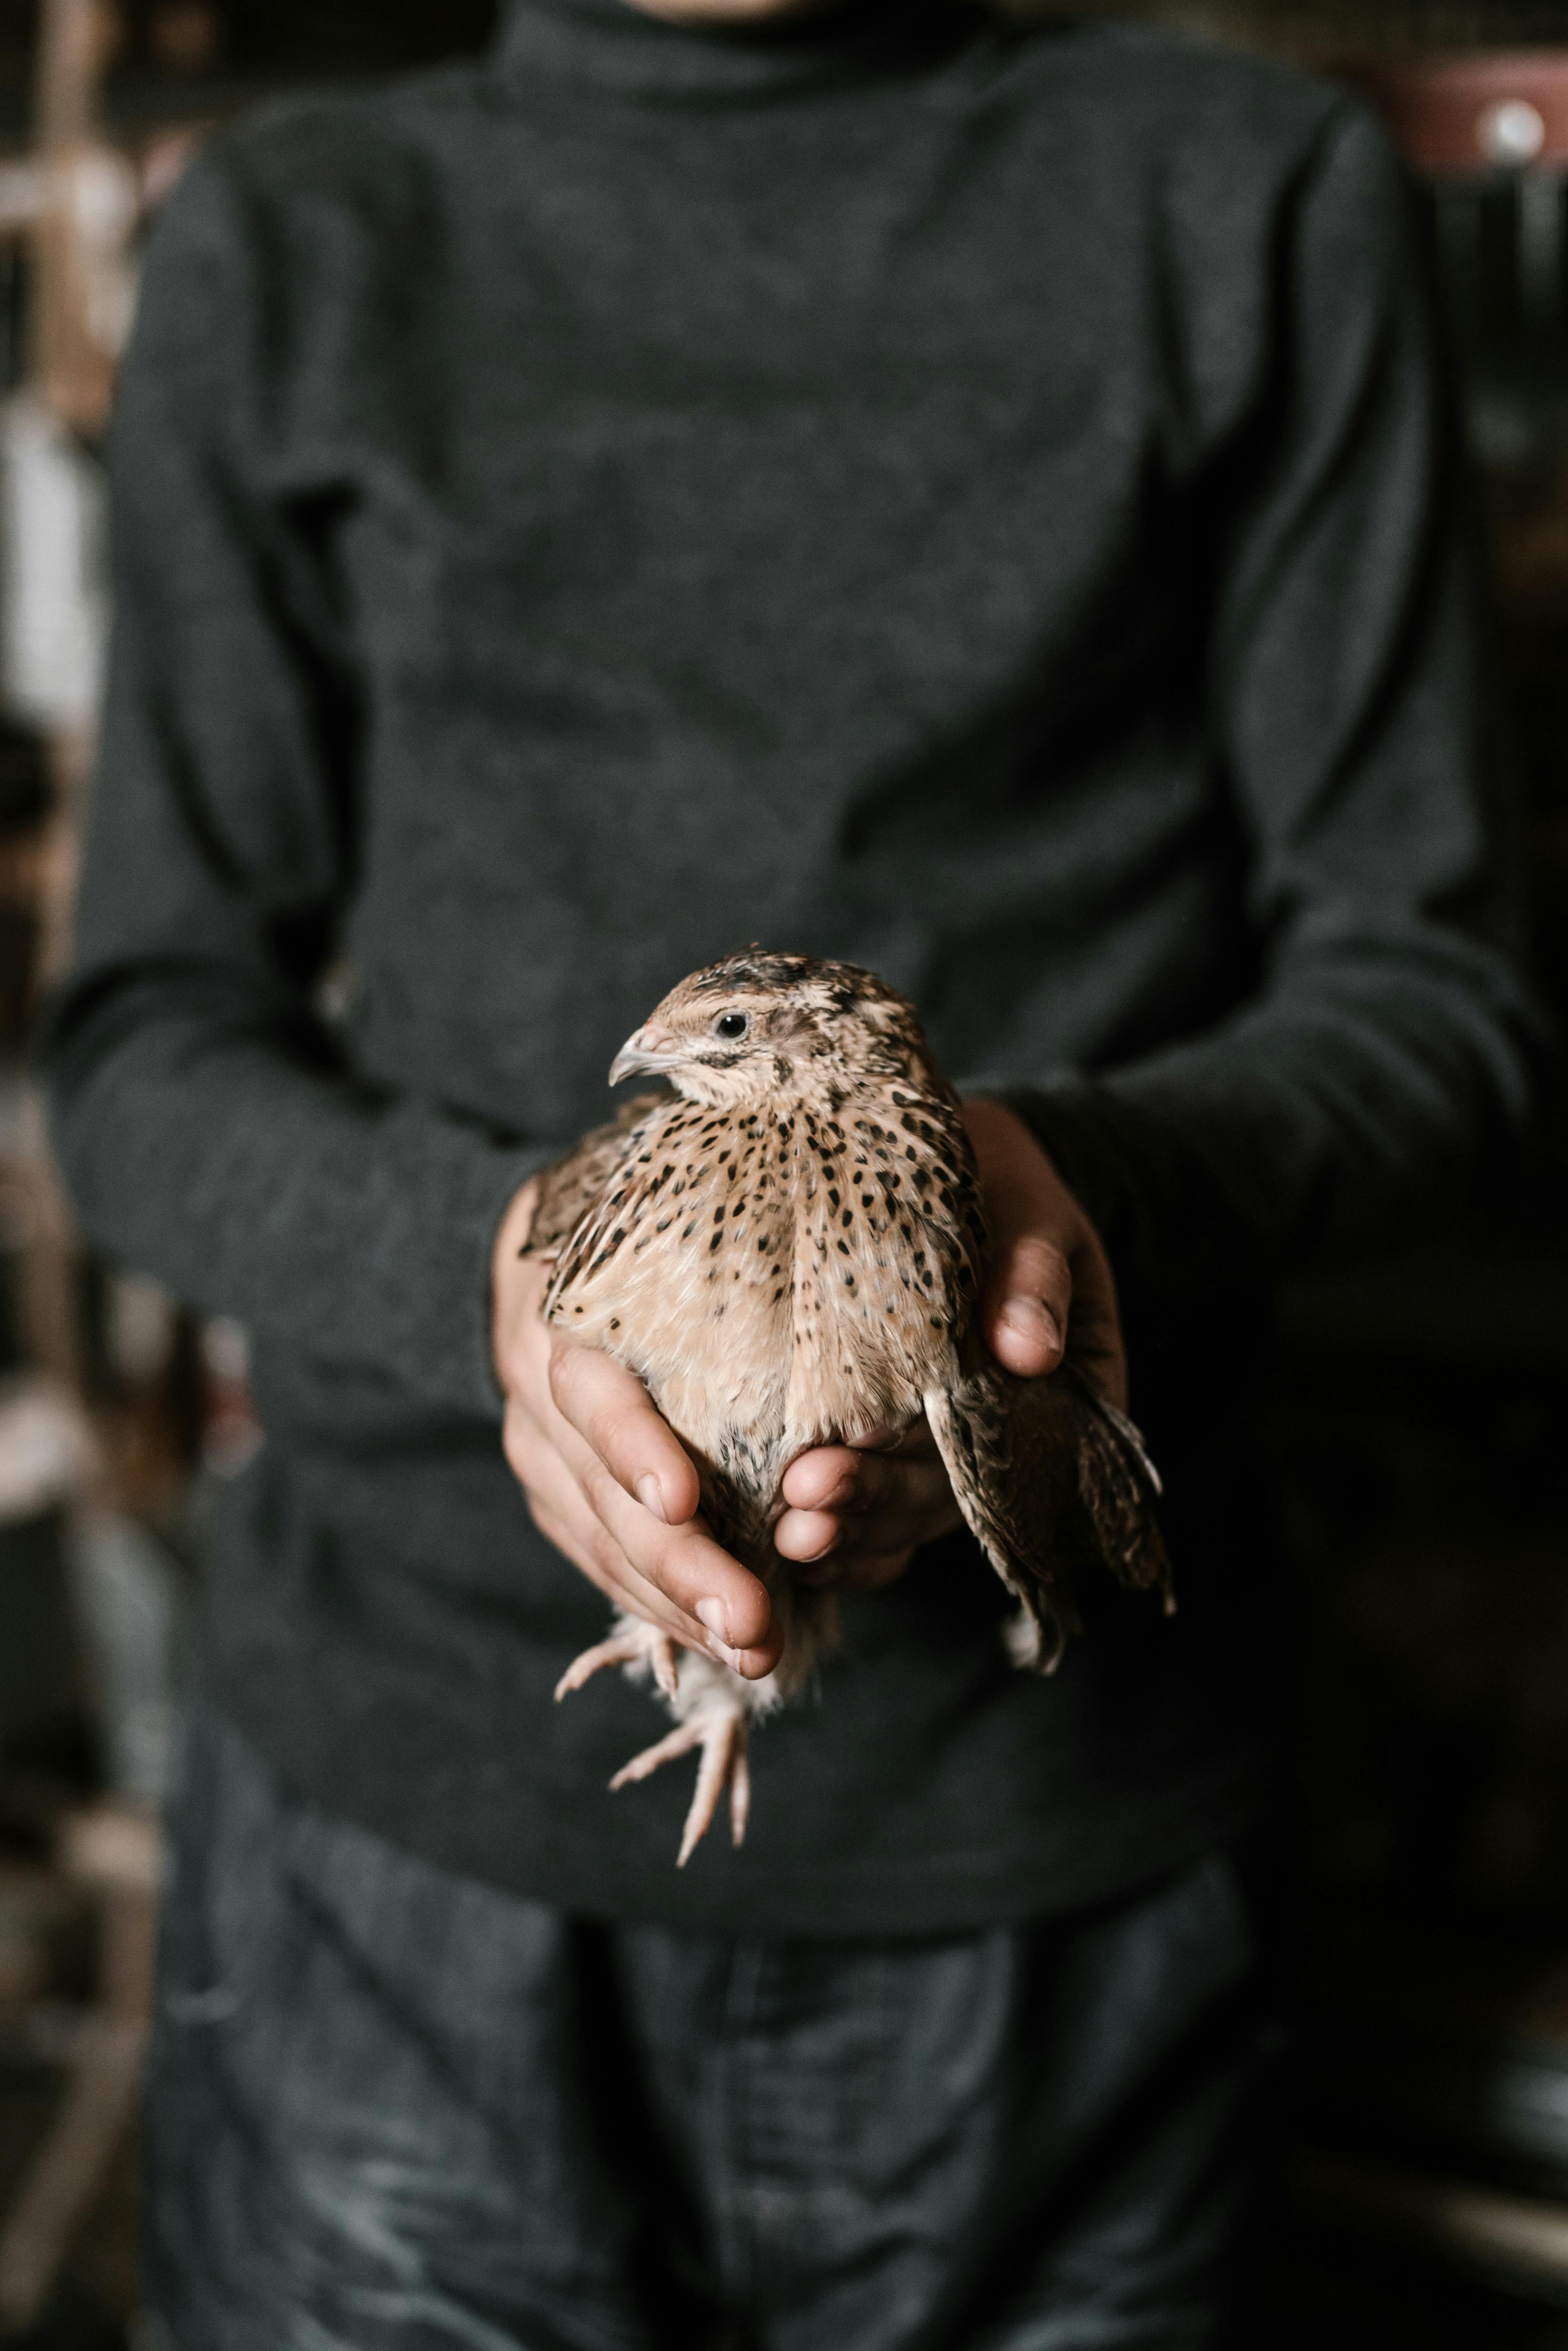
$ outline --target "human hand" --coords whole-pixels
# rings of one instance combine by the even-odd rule
[[[1067,1351],[1109,1401],[1124,1410],[1127,1399],[1126,1366],[1113,1276],[1094,1227],[1037,1141],[1016,1114],[991,1100],[966,1102],[964,1114],[979,1167],[991,1246],[990,1270],[980,1310],[982,1332],[997,1360],[1019,1377],[1040,1377],[1059,1368]],[[781,1490],[787,1507],[775,1530],[775,1544],[802,1583],[862,1590],[884,1589],[904,1573],[915,1551],[961,1522],[946,1471],[923,1420],[906,1432],[873,1431],[800,1455],[787,1471]]]
[[[497,1236],[492,1262],[493,1353],[505,1400],[504,1448],[540,1532],[619,1607],[667,1630],[685,1646],[716,1658],[750,1680],[769,1673],[782,1650],[767,1588],[712,1540],[699,1516],[700,1490],[696,1468],[634,1374],[611,1356],[553,1331],[539,1315],[551,1269],[546,1261],[522,1257],[538,1197],[531,1183],[513,1201]]]

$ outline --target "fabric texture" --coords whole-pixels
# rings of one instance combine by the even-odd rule
[[[116,643],[74,969],[49,1025],[57,1144],[86,1228],[107,1250],[252,1328],[267,1447],[225,1498],[206,1647],[226,1704],[298,1790],[438,1863],[574,1913],[779,1934],[938,1931],[1079,1907],[1223,1841],[1259,1801],[1259,1726],[1281,1711],[1268,1623],[1279,1577],[1250,1426],[1250,1319],[1262,1280],[1467,1195],[1528,1115],[1534,1017],[1519,977],[1505,786],[1422,248],[1400,173],[1371,118],[1330,88],[1260,62],[1108,24],[1010,27],[956,4],[871,0],[762,39],[675,31],[606,0],[522,0],[490,62],[376,94],[292,104],[215,138],[155,233],[114,435]],[[1180,1614],[1085,1591],[1089,1632],[1050,1685],[1007,1669],[998,1587],[966,1541],[934,1548],[894,1593],[853,1603],[821,1696],[758,1736],[751,1844],[671,1868],[687,1789],[677,1771],[611,1800],[604,1785],[660,1719],[649,1698],[611,1678],[556,1708],[555,1677],[604,1628],[601,1601],[537,1533],[501,1457],[486,1327],[491,1238],[521,1178],[603,1116],[609,1059],[679,976],[747,940],[864,962],[914,996],[948,1074],[1021,1105],[1109,1235],[1127,1301],[1136,1411],[1166,1477]]]
[[[1256,2157],[1253,2109],[1273,2058],[1249,1909],[1223,1854],[1088,1917],[904,1945],[683,1937],[659,1928],[588,1926],[438,1869],[287,1797],[240,1739],[198,1711],[175,1818],[150,2103],[149,2295],[178,2351],[1197,2351],[1216,2342],[1224,2270]]]

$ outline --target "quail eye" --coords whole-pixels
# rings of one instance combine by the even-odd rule
[[[747,1034],[750,1025],[749,1016],[735,1011],[719,1017],[715,1025],[715,1032],[721,1039],[731,1041],[741,1039]]]

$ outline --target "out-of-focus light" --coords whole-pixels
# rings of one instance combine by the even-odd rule
[[[1536,106],[1521,98],[1496,100],[1483,110],[1477,122],[1477,140],[1480,152],[1490,162],[1500,166],[1529,164],[1540,156],[1546,143],[1546,120]]]

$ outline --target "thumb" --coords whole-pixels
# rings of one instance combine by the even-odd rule
[[[1063,1249],[1041,1228],[1037,1204],[1019,1201],[1016,1209],[993,1209],[993,1261],[982,1307],[982,1326],[987,1343],[1004,1368],[1024,1378],[1039,1377],[1057,1369],[1063,1358],[1073,1293],[1072,1270]]]

